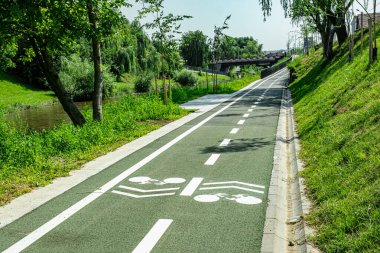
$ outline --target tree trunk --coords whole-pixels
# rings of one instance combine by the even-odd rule
[[[68,115],[75,126],[83,126],[86,122],[84,117],[75,104],[70,96],[65,89],[53,64],[50,54],[46,48],[41,48],[37,42],[34,38],[29,38],[39,63],[42,68],[46,78],[52,90],[55,94],[59,100],[64,110]]]
[[[345,42],[348,37],[348,35],[345,25],[341,24],[342,25],[337,26],[335,31],[336,31],[338,42],[339,46],[340,46]]]
[[[166,83],[165,73],[164,66],[164,58],[165,57],[161,56],[162,66],[162,81],[163,93],[163,97],[164,103],[166,106],[167,102],[167,98]]]
[[[321,36],[323,48],[323,53],[324,57],[328,60],[331,60],[333,57],[333,44],[334,30],[330,30],[321,32]]]
[[[169,84],[168,89],[169,89],[168,93],[169,91],[169,100],[171,101],[172,100],[172,96],[171,83],[171,79],[170,70],[169,73],[168,78]]]
[[[93,7],[92,0],[87,0],[87,8],[88,16],[91,28],[93,32],[92,41],[93,56],[94,70],[94,81],[93,104],[93,119],[96,121],[102,121],[103,114],[102,111],[102,94],[103,84],[101,66],[101,51],[100,42],[97,33],[98,26],[97,21],[97,16]]]
[[[209,82],[208,77],[208,73],[206,70],[206,83],[207,95],[209,91]]]
[[[155,78],[155,94],[158,95],[158,82],[156,74],[154,78]]]

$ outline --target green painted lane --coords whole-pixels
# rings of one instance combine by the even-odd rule
[[[285,73],[272,78],[206,123],[127,177],[26,248],[23,252],[132,252],[136,247],[145,253],[150,244],[153,252],[259,252],[264,224],[267,195],[272,166],[275,136],[283,85],[285,78]],[[5,250],[56,216],[146,157],[228,104],[226,102],[206,114],[187,124],[115,164],[13,223],[0,230],[0,251]],[[262,101],[253,108],[254,104],[270,86]],[[230,133],[233,128],[240,128],[236,134]],[[237,125],[240,120],[245,120],[242,125]],[[222,142],[229,143],[224,146],[220,146]],[[211,159],[209,166],[204,164]],[[213,162],[212,157],[218,157]],[[150,234],[151,229],[155,230]]]

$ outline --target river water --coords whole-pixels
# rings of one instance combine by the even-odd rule
[[[9,113],[6,117],[6,120],[12,125],[16,127],[26,127],[30,129],[39,131],[52,128],[58,124],[64,122],[71,122],[69,117],[59,102],[57,102],[52,104],[24,109]],[[85,102],[75,102],[79,110],[92,107],[92,101],[87,101]],[[120,99],[120,97],[114,97],[103,101],[103,104],[111,103],[116,101]]]

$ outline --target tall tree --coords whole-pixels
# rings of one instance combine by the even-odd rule
[[[214,34],[213,38],[209,40],[210,47],[211,49],[211,53],[213,68],[213,90],[216,94],[217,90],[217,81],[216,66],[217,60],[219,60],[221,55],[221,47],[224,36],[225,38],[224,30],[229,29],[228,22],[231,17],[231,15],[230,15],[225,18],[225,19],[222,26],[218,27],[219,26],[214,25]]]
[[[74,36],[70,25],[73,18],[71,10],[72,6],[68,1],[50,0],[2,0],[0,3],[0,41],[3,43],[13,43],[17,46],[19,40],[24,39],[28,40],[33,54],[31,57],[36,57],[50,87],[57,96],[65,111],[76,126],[81,126],[87,122],[74,103],[71,97],[65,89],[57,73],[57,67],[54,62],[53,55],[58,51],[62,50],[73,41]]]
[[[202,32],[198,30],[196,31],[191,31],[184,34],[181,39],[180,46],[181,55],[185,60],[187,65],[198,67],[205,67],[208,65],[208,61],[210,52],[209,46],[207,42],[207,36],[202,33]]]
[[[163,0],[144,0],[143,2],[147,4],[139,11],[139,16],[142,17],[152,12],[154,15],[153,21],[144,25],[149,29],[153,29],[154,31],[152,36],[154,40],[158,41],[158,49],[161,55],[161,64],[162,78],[163,92],[164,104],[167,104],[167,89],[166,85],[165,62],[165,58],[169,53],[170,49],[176,48],[175,34],[180,34],[181,32],[179,30],[180,26],[178,22],[191,17],[187,15],[175,15],[171,13],[165,15],[163,8]]]

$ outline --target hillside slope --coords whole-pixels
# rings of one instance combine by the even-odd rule
[[[23,84],[10,75],[0,72],[0,108],[18,105],[32,105],[44,102],[52,101],[55,97],[53,92],[49,91],[39,90],[27,85]]]
[[[314,203],[313,211],[307,218],[307,222],[318,230],[316,234],[312,239],[323,252],[380,252],[380,61],[375,62],[368,71],[366,68],[368,60],[368,45],[361,56],[360,51],[360,45],[356,45],[355,58],[353,62],[349,62],[348,58],[347,47],[343,47],[332,62],[324,62],[321,57],[321,51],[310,57],[301,57],[293,62],[290,67],[297,70],[298,79],[289,86],[292,92],[297,124],[297,128],[301,141],[301,158],[305,163],[306,169],[302,174],[305,178],[310,196]]]

